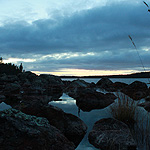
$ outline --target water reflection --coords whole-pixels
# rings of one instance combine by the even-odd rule
[[[110,106],[114,105],[114,103],[107,107],[103,109],[99,109],[93,110],[89,112],[84,112],[77,107],[76,104],[76,100],[75,100],[67,95],[65,94],[63,94],[62,98],[61,96],[62,101],[60,101],[50,102],[50,104],[58,107],[62,109],[64,112],[69,113],[70,113],[77,116],[82,120],[84,121],[84,122],[88,127],[87,133],[79,145],[76,149],[77,150],[98,150],[98,149],[91,145],[88,141],[88,135],[90,131],[91,131],[93,126],[95,122],[103,118],[105,118],[112,117],[110,111]],[[140,114],[138,113],[139,122],[145,118],[145,115],[148,113],[142,107],[138,107],[137,111],[141,113]],[[140,103],[146,100],[142,99],[139,101],[135,101],[135,104]],[[145,121],[141,121],[143,122],[143,126],[145,126]],[[116,93],[120,95],[121,95],[120,91],[119,93]],[[141,150],[143,149],[139,149],[137,150]],[[114,100],[117,101],[118,99]],[[99,92],[101,92],[100,90]],[[115,92],[114,94],[116,94]]]
[[[51,105],[61,108],[64,112],[69,113],[70,113],[77,116],[82,120],[84,121],[84,122],[88,127],[87,133],[79,145],[76,149],[77,150],[84,150],[82,149],[89,150],[97,150],[97,148],[93,147],[88,141],[88,135],[90,131],[91,131],[93,126],[95,122],[99,120],[99,119],[106,118],[110,117],[109,108],[109,107],[103,109],[93,110],[89,112],[84,112],[77,107],[76,104],[76,100],[75,100],[67,95],[65,94],[64,93],[60,99],[62,99],[62,101],[58,101],[50,102]]]

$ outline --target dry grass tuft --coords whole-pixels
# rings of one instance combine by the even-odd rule
[[[134,122],[135,124],[137,118],[137,114],[136,110],[137,108],[137,104],[127,96],[126,95],[117,93],[118,100],[111,106],[110,107],[110,112],[114,118],[121,121],[130,126],[133,125],[134,125]]]
[[[117,93],[118,100],[111,106],[110,107],[110,112],[112,116],[113,117],[118,120],[123,122],[128,125],[133,136],[137,143],[139,150],[150,150],[150,115],[149,113],[145,114],[142,113],[142,111],[146,111],[138,108],[138,103],[127,96],[123,94]]]

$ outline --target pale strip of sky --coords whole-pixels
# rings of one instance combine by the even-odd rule
[[[63,68],[65,69],[58,70],[54,72],[48,72],[32,71],[32,72],[39,75],[40,74],[51,74],[61,76],[59,75],[64,76],[84,76],[89,75],[89,76],[104,75],[113,75],[124,74],[128,74],[137,72],[137,70],[114,70],[116,71],[112,70],[114,71],[110,70],[93,70],[77,69],[67,69]]]

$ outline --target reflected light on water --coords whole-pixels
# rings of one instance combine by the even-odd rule
[[[49,103],[51,104],[65,104],[72,105],[76,104],[76,100],[64,100],[60,101],[55,101]]]
[[[61,104],[74,105],[76,104],[76,100],[70,97],[64,93],[63,94],[63,95],[59,98],[63,100],[61,101],[53,101],[48,104],[54,105],[52,104]]]

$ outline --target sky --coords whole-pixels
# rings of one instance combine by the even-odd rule
[[[3,59],[3,63],[13,63],[17,65],[23,62],[24,69],[27,71],[31,71],[37,74],[48,73],[46,74],[63,75],[102,75],[125,74],[138,72],[148,71],[150,70],[150,12],[148,12],[148,7],[144,4],[142,0],[110,0],[85,0],[18,0],[0,0],[0,55]],[[128,34],[132,37],[137,49],[133,46],[132,41],[129,39]],[[148,0],[144,2],[150,5],[150,1]],[[144,69],[142,66],[143,62]]]

